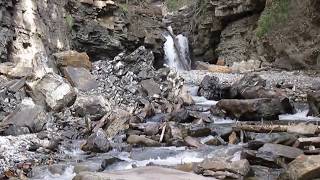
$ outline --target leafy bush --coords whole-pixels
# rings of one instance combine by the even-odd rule
[[[71,30],[74,24],[74,20],[72,16],[69,14],[67,14],[65,18],[67,24],[70,30]]]
[[[256,30],[256,35],[260,38],[262,37],[270,31],[274,26],[278,24],[283,23],[287,20],[290,0],[273,0],[273,1],[270,7],[266,7],[266,8],[263,13],[262,13],[258,22],[258,26]]]
[[[191,0],[166,0],[165,2],[167,7],[169,11],[175,11],[184,6],[185,5],[189,4],[190,3],[194,1]]]

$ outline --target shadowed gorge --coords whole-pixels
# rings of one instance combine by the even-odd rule
[[[130,180],[247,179],[293,179],[320,179],[320,78],[319,74],[320,50],[320,17],[318,0],[57,0],[0,0],[0,179],[69,180],[107,180],[126,179]]]

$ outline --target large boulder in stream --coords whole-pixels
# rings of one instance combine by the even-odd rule
[[[125,180],[148,180],[152,179],[157,180],[184,180],[188,179],[197,180],[202,180],[213,179],[194,174],[177,170],[159,167],[139,167],[141,168],[137,168],[128,170],[118,171],[106,173],[86,172],[82,172],[73,178],[73,180],[116,180],[120,179]]]
[[[256,74],[249,74],[251,75],[246,75],[242,78],[232,84],[230,91],[230,97],[233,98],[245,99],[266,98],[278,98],[282,99],[282,100],[286,98],[286,97],[287,96],[278,89],[270,89],[266,88],[266,80],[261,77],[260,75]]]
[[[290,103],[288,99],[281,101],[280,99],[264,98],[257,99],[228,99],[220,100],[215,107],[212,108],[211,111],[214,115],[221,115],[237,119],[241,121],[248,121],[269,120],[278,120],[280,114],[286,114],[290,113],[290,114],[294,112],[294,108]]]
[[[308,115],[311,116],[319,116],[320,114],[320,93],[318,92],[309,92],[307,96],[307,98],[309,106],[309,110]]]
[[[201,83],[199,88],[198,95],[202,96],[210,100],[218,100],[222,99],[229,98],[230,95],[229,94],[230,87],[227,86],[220,83],[218,78],[214,76],[210,76],[206,75],[203,79]]]
[[[85,151],[100,153],[108,152],[112,148],[109,141],[108,142],[107,136],[103,129],[98,129],[98,131],[89,136],[89,137],[85,143],[81,147],[82,150]]]

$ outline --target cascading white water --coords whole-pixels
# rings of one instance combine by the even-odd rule
[[[176,36],[174,36],[173,32],[171,27],[169,25],[168,30],[169,33],[163,35],[166,39],[166,41],[164,45],[165,59],[166,64],[170,67],[175,69],[179,71],[188,70],[192,69],[191,68],[191,60],[189,55],[189,51],[188,38],[180,34]]]

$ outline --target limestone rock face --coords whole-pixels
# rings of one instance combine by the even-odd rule
[[[1,0],[0,3],[0,42],[1,40],[0,47],[0,62],[4,62],[9,60],[7,60],[9,54],[8,49],[9,43],[12,42],[13,38],[14,31],[12,23],[12,16],[10,13],[9,9],[13,8],[14,4],[12,0]]]
[[[162,43],[163,41],[161,33],[162,33],[161,16],[153,16],[154,12],[150,6],[143,8],[133,5],[124,12],[116,3],[112,3],[109,1],[96,1],[83,3],[79,3],[78,1],[73,0],[66,4],[72,16],[73,21],[72,28],[73,29],[72,33],[73,47],[77,50],[87,52],[89,56],[95,60],[99,60],[108,58],[111,59],[124,50],[133,50],[142,45],[144,45],[152,50],[161,57],[162,51]],[[150,16],[145,16],[146,13]]]

